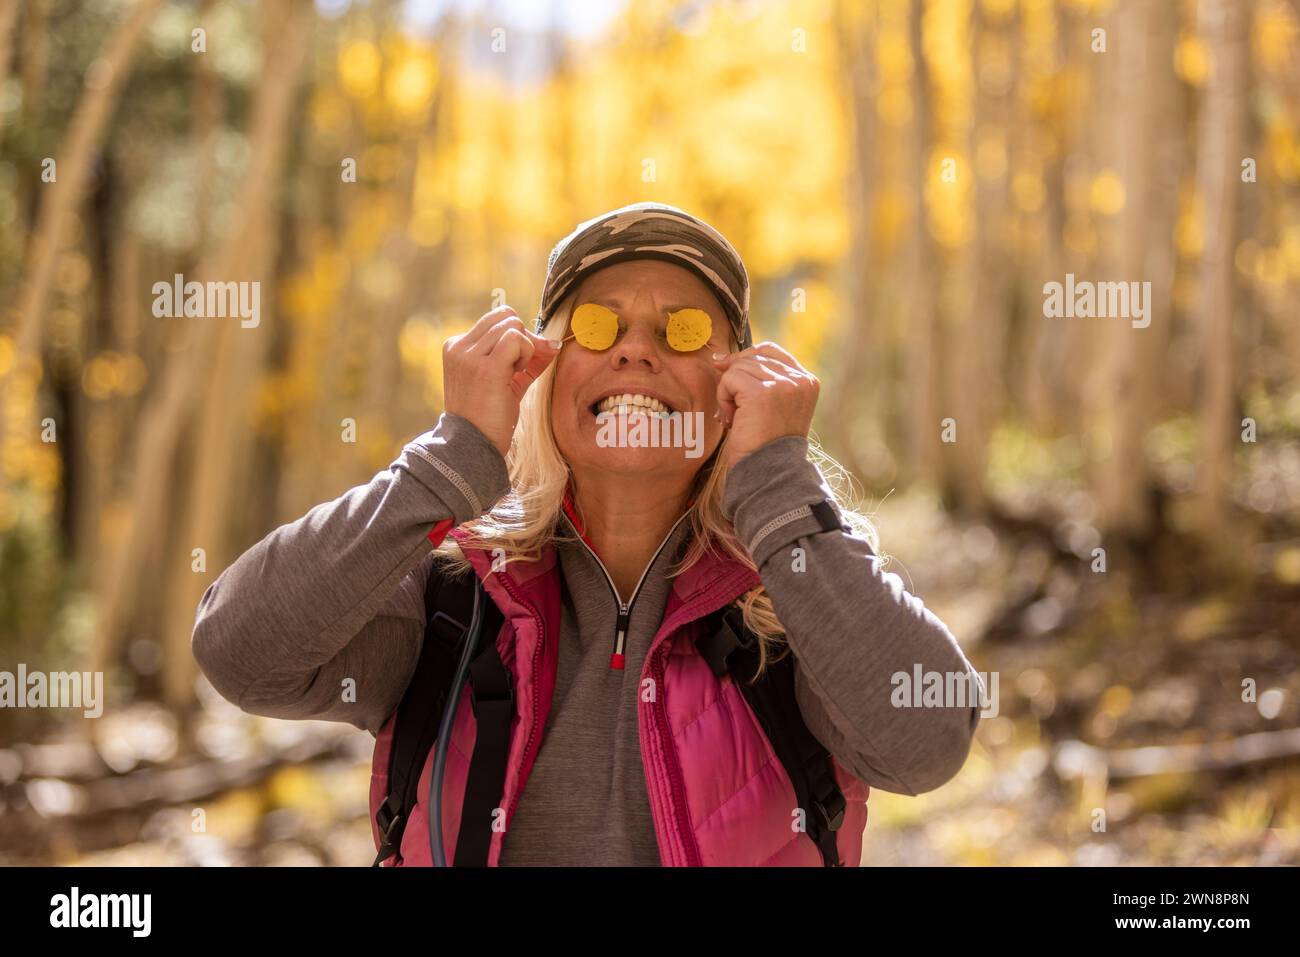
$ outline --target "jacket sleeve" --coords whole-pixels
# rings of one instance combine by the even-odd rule
[[[869,785],[891,792],[913,795],[936,788],[954,776],[967,758],[979,716],[983,683],[946,626],[905,588],[900,576],[886,571],[866,539],[834,527],[828,530],[809,506],[834,501],[822,475],[807,457],[807,440],[796,435],[774,440],[736,463],[728,476],[723,508],[750,554],[782,624],[795,662],[797,702],[810,730],[845,768]],[[947,707],[914,707],[910,690],[905,697],[899,691],[918,671],[935,672],[967,682],[964,700]]]
[[[376,733],[398,704],[418,660],[424,625],[424,586],[433,558],[429,533],[435,524],[448,520],[458,525],[482,514],[507,492],[509,485],[504,457],[476,427],[464,419],[444,412],[435,428],[408,442],[394,462],[371,479],[270,533],[230,565],[205,591],[198,608],[191,644],[199,667],[220,694],[247,712],[275,717],[345,721]]]

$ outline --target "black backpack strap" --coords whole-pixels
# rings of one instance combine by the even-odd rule
[[[476,580],[474,574],[446,577],[434,563],[425,590],[426,625],[417,665],[396,712],[396,720],[390,745],[388,792],[376,813],[380,845],[374,864],[378,865],[398,852],[409,815],[417,804],[419,779],[429,753],[433,746],[455,672],[461,643],[470,622]],[[483,631],[494,639],[488,643],[493,646],[501,617],[494,604],[488,600],[486,612],[495,613],[496,628]]]
[[[476,738],[467,779],[453,866],[486,866],[498,805],[503,792],[507,764],[511,724],[515,711],[514,691],[509,674],[500,657],[496,640],[503,618],[495,604],[486,598],[482,646],[470,666],[469,684],[476,723]]]
[[[769,662],[762,678],[755,682],[751,680],[759,668],[758,638],[745,629],[740,609],[733,607],[714,619],[696,645],[718,678],[729,673],[759,721],[794,786],[799,807],[805,810],[807,833],[817,845],[826,866],[841,866],[836,835],[843,822],[847,805],[836,779],[830,753],[808,729],[796,702],[794,659],[789,653],[776,662]]]

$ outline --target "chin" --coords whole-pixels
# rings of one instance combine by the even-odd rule
[[[585,459],[585,464],[604,471],[625,473],[630,476],[689,471],[689,467],[681,449],[666,448],[595,448]]]

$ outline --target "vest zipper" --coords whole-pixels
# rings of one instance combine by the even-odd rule
[[[627,632],[630,624],[630,611],[648,574],[677,528],[690,512],[688,510],[675,522],[646,566],[628,602],[624,603],[608,571],[599,557],[583,538],[580,531],[578,540],[589,553],[603,573],[618,606],[613,649],[611,654],[610,665],[611,670],[623,670],[625,666],[625,656],[624,652]],[[566,515],[566,519],[573,525],[573,520]]]
[[[532,616],[538,627],[538,639],[533,654],[531,665],[532,702],[533,708],[529,732],[522,754],[521,765],[527,763],[539,728],[540,700],[540,691],[538,677],[543,646],[547,639],[544,620],[534,611]],[[526,780],[521,773],[519,781],[506,818],[506,827],[507,831],[517,810]],[[521,597],[516,591],[507,576],[501,575],[496,579],[518,605],[531,609],[531,605],[523,601]]]
[[[621,610],[616,620],[616,634],[614,651],[611,657],[611,669],[624,670],[625,662],[624,649],[626,637],[626,632],[629,626],[630,616],[627,611]]]
[[[672,813],[686,857],[686,866],[702,867],[698,843],[690,826],[682,772],[676,757],[676,751],[667,714],[665,695],[657,693],[653,709],[656,726],[660,736],[660,745],[669,774],[671,799],[673,804]],[[663,642],[663,648],[651,659],[651,671],[657,690],[665,687],[665,664],[668,652],[668,642]]]

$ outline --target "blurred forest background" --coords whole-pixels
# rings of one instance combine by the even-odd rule
[[[663,200],[702,215],[736,243],[752,275],[755,335],[782,342],[823,378],[816,434],[857,479],[894,568],[951,627],[979,669],[1001,674],[1000,714],[983,720],[969,763],[952,783],[920,799],[872,793],[866,864],[1300,863],[1300,4],[1292,0],[649,0],[633,3],[0,0],[0,670],[102,670],[108,678],[103,718],[56,710],[0,710],[0,863],[369,863],[368,735],[348,727],[252,719],[220,700],[198,676],[188,641],[204,587],[250,543],[380,470],[440,412],[440,344],[501,300],[534,315],[550,246],[581,220],[630,201]],[[185,279],[261,282],[261,321],[154,317],[152,285]],[[1043,285],[1078,280],[1150,282],[1150,321],[1045,317]]]

